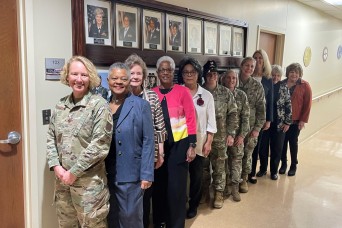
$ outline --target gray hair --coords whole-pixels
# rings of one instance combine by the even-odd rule
[[[132,68],[136,65],[140,66],[142,68],[143,78],[144,80],[147,76],[148,72],[146,65],[146,64],[142,59],[141,57],[134,53],[135,54],[131,54],[125,61],[125,63],[130,69]]]
[[[130,68],[125,64],[121,62],[115,62],[117,63],[113,63],[109,68],[108,73],[108,79],[110,75],[110,74],[113,69],[121,69],[126,70],[126,75],[130,81],[131,75]]]
[[[160,65],[162,62],[169,62],[171,69],[173,72],[175,69],[175,63],[173,59],[171,57],[167,56],[164,56],[160,57],[157,61],[157,63],[156,66],[158,70]]]
[[[272,69],[271,73],[273,76],[273,73],[277,73],[281,76],[283,76],[283,71],[281,66],[279,65],[272,65]]]

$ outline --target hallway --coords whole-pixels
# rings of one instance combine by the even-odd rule
[[[270,179],[269,169],[266,176],[259,178],[256,185],[249,184],[249,192],[245,194],[241,194],[242,201],[238,203],[234,202],[231,197],[225,200],[224,205],[222,209],[213,209],[207,205],[200,205],[197,217],[186,221],[186,227],[197,228],[250,228],[248,227],[263,228],[335,228],[342,227],[342,130],[342,117],[336,120],[299,145],[298,166],[296,176],[292,177],[285,175],[279,175],[277,182]],[[312,122],[308,124],[316,124]]]

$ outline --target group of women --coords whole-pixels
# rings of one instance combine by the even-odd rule
[[[290,142],[291,164],[288,176],[295,175],[297,162],[298,144],[298,134],[308,120],[311,103],[311,90],[309,84],[302,79],[302,70],[299,64],[292,64],[286,68],[286,80],[263,85],[265,58],[261,49],[254,57],[263,59],[256,64],[255,58],[247,57],[242,62],[239,76],[233,71],[227,71],[222,80],[223,86],[218,84],[217,64],[209,60],[204,69],[196,59],[187,56],[179,63],[178,84],[174,83],[175,61],[166,55],[158,59],[156,66],[160,85],[150,90],[143,87],[143,83],[147,75],[147,67],[143,60],[135,54],[128,57],[125,63],[115,63],[110,66],[107,79],[111,95],[107,101],[100,96],[92,94],[91,90],[99,84],[95,66],[83,56],[74,56],[65,65],[61,74],[61,82],[72,88],[72,93],[59,101],[54,110],[47,136],[47,160],[49,168],[55,172],[55,198],[59,227],[149,227],[151,200],[154,227],[184,228],[186,218],[196,217],[198,206],[204,195],[208,195],[209,187],[204,181],[210,173],[205,172],[211,163],[213,170],[213,184],[215,188],[214,208],[222,208],[223,194],[232,195],[235,201],[240,201],[239,192],[248,192],[247,181],[256,182],[251,154],[259,153],[261,166],[257,176],[266,175],[268,151],[264,150],[270,141],[271,149],[271,179],[277,179],[278,167],[281,158],[282,165],[278,173],[285,173],[287,167],[286,150]],[[188,172],[190,176],[189,207],[186,211]],[[274,80],[282,73],[280,67],[273,67]],[[265,99],[270,94],[269,108]],[[264,81],[271,82],[268,74]],[[202,88],[202,74],[205,82]],[[271,117],[267,117],[267,112],[272,113]],[[262,78],[257,81],[253,76]],[[268,139],[263,139],[264,135],[268,135]]]

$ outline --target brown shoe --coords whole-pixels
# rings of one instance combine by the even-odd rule
[[[243,176],[243,180],[242,181],[239,185],[239,192],[242,193],[247,193],[248,191],[248,185],[247,181],[248,177],[247,175],[245,176]]]
[[[223,203],[224,201],[223,196],[223,192],[215,191],[214,204],[213,203],[214,208],[219,209],[223,207]]]
[[[242,200],[241,199],[239,192],[239,184],[234,184],[232,187],[232,191],[231,193],[234,201],[238,202]]]

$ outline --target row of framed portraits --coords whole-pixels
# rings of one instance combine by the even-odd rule
[[[233,27],[228,25],[210,22],[188,17],[181,16],[164,13],[127,5],[116,3],[112,13],[111,1],[93,0],[84,0],[85,24],[85,35],[87,44],[104,45],[131,48],[140,48],[154,50],[162,50],[180,52],[185,52],[193,54],[203,54],[229,56],[243,56],[244,40],[244,32],[243,28]],[[113,35],[111,31],[115,31]]]

